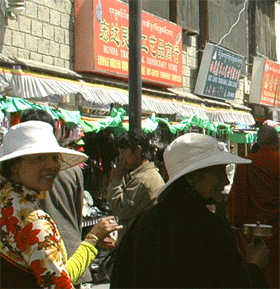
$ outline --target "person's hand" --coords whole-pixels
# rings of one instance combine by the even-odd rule
[[[261,238],[256,237],[254,240],[254,242],[248,245],[246,253],[247,263],[252,263],[262,268],[267,264],[269,257],[269,251],[266,244],[265,243]]]
[[[106,217],[99,220],[96,225],[92,228],[88,234],[87,233],[86,240],[88,241],[90,240],[93,245],[98,245],[98,246],[103,244],[104,246],[109,247],[111,246],[111,242],[109,242],[109,238],[110,239],[114,240],[110,237],[110,233],[114,231],[122,229],[123,227],[122,225],[118,225],[114,217],[110,216],[111,217]],[[88,238],[92,235],[96,237],[96,238]]]
[[[110,237],[107,237],[102,240],[103,241],[98,242],[98,247],[105,250],[110,250],[114,249],[116,244],[116,240],[114,240],[114,239]]]
[[[112,181],[118,179],[122,179],[125,175],[126,174],[125,161],[123,158],[118,158],[118,161],[116,163],[112,162],[111,163],[110,180]]]

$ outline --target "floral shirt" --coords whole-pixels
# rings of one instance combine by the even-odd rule
[[[44,192],[39,193],[20,185],[13,184],[0,177],[0,217],[1,235],[0,248],[1,252],[5,257],[23,268],[34,274],[40,287],[47,288],[74,288],[66,269],[67,256],[65,247],[57,228],[51,217],[39,208],[36,203],[38,198],[44,197]]]

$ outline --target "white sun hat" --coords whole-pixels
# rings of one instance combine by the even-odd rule
[[[176,180],[182,176],[193,171],[207,167],[217,165],[225,165],[233,163],[236,164],[248,164],[252,162],[250,160],[236,156],[228,152],[224,151],[224,147],[218,143],[215,139],[209,136],[197,133],[188,133],[175,139],[165,150],[163,156],[166,168],[170,179],[167,182],[160,190],[158,194],[158,201],[162,201],[165,197],[167,195],[169,186]]]
[[[87,160],[87,155],[73,150],[61,147],[58,143],[53,132],[53,127],[49,124],[45,122],[39,121],[28,121],[12,126],[3,138],[3,143],[0,148],[0,162],[27,155],[46,153],[57,153],[61,155],[62,161],[60,170],[64,170]]]

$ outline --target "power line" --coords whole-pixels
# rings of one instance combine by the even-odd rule
[[[244,3],[243,7],[240,11],[237,19],[235,23],[233,24],[229,30],[229,32],[224,35],[221,39],[217,45],[217,46],[221,45],[221,44],[225,37],[227,37],[231,33],[233,28],[237,25],[240,20],[241,15],[244,10],[246,9],[246,5],[248,1],[249,0],[245,0]]]

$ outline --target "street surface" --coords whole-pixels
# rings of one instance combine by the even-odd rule
[[[109,283],[107,284],[94,285],[94,287],[92,288],[97,289],[109,289],[110,284]]]
[[[109,289],[110,284],[108,283],[104,284],[95,285],[91,284],[84,284],[82,288],[83,289]]]

